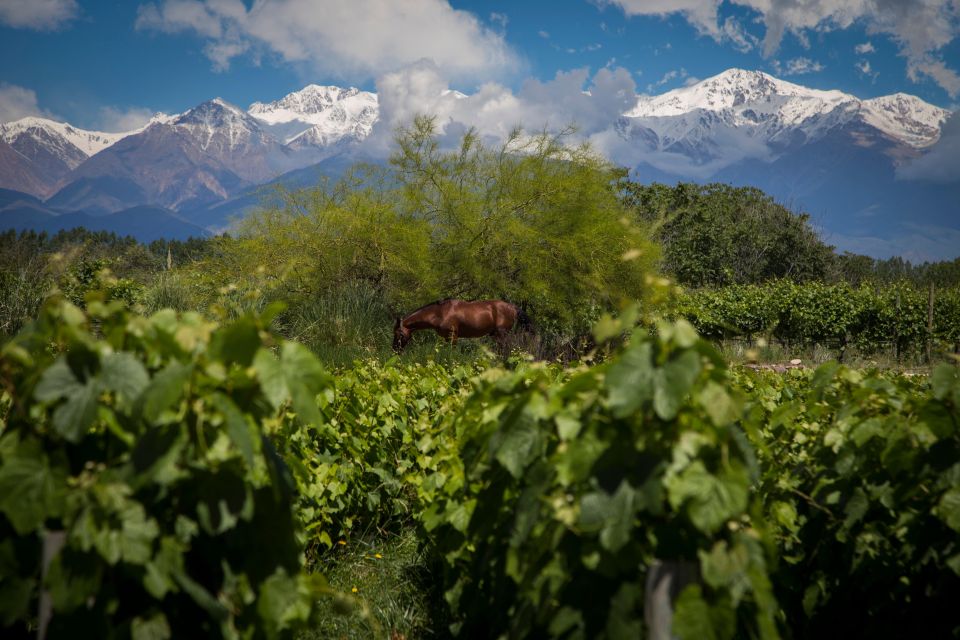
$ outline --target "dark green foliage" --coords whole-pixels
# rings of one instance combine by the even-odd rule
[[[733,285],[716,289],[703,289],[682,294],[678,301],[677,312],[691,321],[702,335],[715,339],[739,337],[776,339],[792,344],[824,344],[841,349],[849,343],[868,353],[894,347],[898,353],[921,352],[928,337],[928,313],[929,291],[904,284],[855,288],[845,283],[831,284],[812,282],[801,284],[779,280],[761,285]],[[939,351],[951,352],[956,348],[960,334],[960,289],[935,290],[934,320],[931,338]]]
[[[274,362],[261,319],[248,317],[220,329],[193,313],[180,318],[168,310],[148,319],[126,314],[122,302],[105,303],[88,296],[88,315],[68,302],[50,301],[37,321],[3,347],[0,378],[4,382],[0,446],[0,621],[9,630],[24,630],[36,620],[40,590],[47,589],[54,608],[47,637],[284,637],[310,616],[312,596],[323,589],[322,580],[301,574],[291,475],[260,426],[290,403],[304,419],[317,412],[314,397],[328,381],[317,361],[298,344],[282,342],[280,366],[250,364]],[[38,551],[45,536],[63,530],[67,544],[55,554],[42,584]],[[94,324],[102,340],[90,334]]]
[[[755,283],[778,278],[788,278],[797,282],[827,278],[832,273],[833,249],[821,240],[810,224],[808,215],[794,213],[758,189],[720,184],[699,185],[690,183],[679,183],[673,187],[661,184],[644,185],[624,180],[621,184],[624,201],[640,219],[658,226],[657,239],[662,243],[663,269],[684,285],[694,287]]]
[[[757,450],[762,473],[757,488],[764,501],[767,520],[775,526],[781,559],[772,577],[787,629],[797,638],[848,637],[910,637],[920,629],[927,637],[956,637],[960,630],[956,604],[960,599],[960,378],[957,367],[942,364],[929,379],[850,370],[831,362],[814,371],[796,371],[783,375],[745,370],[737,375],[737,385],[749,391],[753,429],[748,433]]]
[[[420,510],[417,494],[426,469],[434,469],[434,463],[421,449],[429,445],[435,437],[450,438],[447,429],[449,418],[462,404],[472,377],[482,370],[481,365],[446,367],[435,364],[381,364],[366,360],[340,372],[327,392],[321,396],[319,411],[322,418],[315,423],[302,426],[292,421],[281,421],[276,428],[277,448],[289,462],[298,486],[298,513],[309,535],[308,544],[311,554],[320,553],[353,536],[355,531],[405,522]]]
[[[728,393],[723,362],[686,322],[660,326],[659,339],[637,332],[624,352],[604,365],[572,372],[568,379],[557,381],[550,367],[535,367],[486,379],[452,422],[459,438],[458,465],[444,471],[445,483],[426,478],[424,485],[435,485],[422,518],[441,560],[447,601],[456,620],[454,629],[462,637],[636,638],[642,635],[644,582],[653,560],[687,561],[698,567],[703,581],[682,591],[673,628],[681,638],[779,637],[775,622],[776,606],[767,573],[771,555],[751,484],[757,473],[754,455],[739,426],[741,399]]]

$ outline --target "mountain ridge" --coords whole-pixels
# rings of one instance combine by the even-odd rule
[[[311,84],[271,102],[254,102],[245,109],[216,97],[174,116],[159,114],[140,129],[115,135],[89,131],[37,117],[0,125],[0,185],[39,196],[55,209],[105,215],[143,205],[165,207],[212,229],[222,229],[224,215],[214,212],[247,210],[257,186],[288,179],[299,185],[302,176],[320,175],[328,167],[341,167],[365,153],[363,144],[381,115],[378,94],[350,87]],[[925,202],[920,187],[893,179],[896,167],[922,155],[936,145],[950,112],[906,93],[863,99],[841,91],[808,88],[761,72],[734,68],[688,86],[653,95],[637,95],[632,106],[613,122],[608,132],[628,154],[613,158],[644,175],[665,179],[727,179],[770,187],[774,196],[801,199],[800,206],[829,207],[829,191],[842,188],[843,161],[859,163],[850,173],[858,177],[856,198],[836,198],[854,208],[829,214],[843,217],[835,227],[848,232],[851,217],[884,205],[882,200],[907,201]],[[883,218],[884,233],[894,233],[893,213]],[[876,185],[864,177],[871,170],[883,184]],[[469,96],[449,89],[444,92],[466,100]]]

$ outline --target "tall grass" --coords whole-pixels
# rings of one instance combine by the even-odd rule
[[[196,310],[196,302],[190,294],[190,289],[182,275],[176,272],[163,272],[157,276],[144,293],[144,304],[145,310],[149,315],[166,307],[181,312],[192,310]]]
[[[18,332],[23,325],[36,317],[38,311],[43,301],[53,286],[53,282],[42,273],[30,268],[24,268],[0,272],[0,341]]]

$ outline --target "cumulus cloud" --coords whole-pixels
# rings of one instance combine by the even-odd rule
[[[682,14],[701,34],[710,36],[717,40],[721,40],[721,32],[718,22],[718,10],[721,0],[600,0],[606,4],[613,4],[618,6],[629,16],[640,15],[666,17],[671,14],[678,13]]]
[[[24,28],[38,30],[55,30],[64,26],[79,15],[79,8],[76,0],[0,0],[0,23],[15,28]]]
[[[8,83],[0,83],[0,123],[9,122],[29,116],[37,116],[50,117],[49,113],[39,107],[36,93],[32,90]]]
[[[447,0],[413,0],[407,3],[388,0],[254,0],[250,6],[243,0],[163,0],[140,5],[135,25],[137,29],[172,33],[191,32],[207,41],[205,52],[216,69],[226,69],[236,57],[250,53],[269,52],[288,62],[305,63],[317,71],[354,77],[361,74],[371,77],[429,58],[449,73],[459,77],[476,77],[513,68],[518,64],[517,56],[506,43],[502,34],[485,26],[471,13],[451,7]],[[492,18],[502,28],[506,21]]]
[[[808,42],[808,32],[850,28],[855,23],[863,25],[869,34],[889,36],[898,46],[901,54],[907,59],[908,77],[916,82],[924,75],[936,82],[953,97],[960,95],[960,76],[943,61],[942,49],[960,35],[960,1],[956,0],[602,0],[618,6],[628,15],[682,15],[702,34],[711,36],[718,41],[729,40],[737,44],[722,28],[719,16],[720,7],[725,3],[745,7],[757,13],[765,28],[763,51],[765,56],[772,57],[778,50],[785,34],[790,33],[802,43]]]
[[[942,127],[940,140],[924,155],[898,168],[897,177],[901,179],[925,181],[943,183],[960,183],[960,112],[954,112]]]
[[[754,48],[759,42],[756,38],[744,30],[743,26],[733,17],[728,17],[721,24],[718,13],[721,0],[598,0],[602,3],[618,5],[628,16],[640,15],[665,17],[671,14],[681,13],[689,23],[695,27],[700,34],[708,36],[719,42],[727,41],[740,51],[745,52]]]
[[[572,124],[576,125],[578,138],[582,139],[607,128],[624,112],[635,105],[636,87],[629,71],[622,68],[600,70],[591,77],[586,68],[557,73],[554,79],[546,82],[529,79],[516,92],[496,82],[485,83],[472,95],[466,96],[450,90],[448,80],[436,63],[424,60],[397,71],[385,74],[377,80],[376,86],[380,104],[380,117],[366,143],[366,151],[373,155],[383,155],[389,152],[395,127],[409,124],[414,116],[420,114],[435,115],[442,132],[455,139],[465,128],[472,127],[483,137],[489,139],[504,139],[515,126],[523,126],[536,130],[546,129],[555,131]]]
[[[864,55],[875,52],[875,49],[872,43],[868,41],[868,42],[860,44],[855,46],[855,51],[857,54]]]

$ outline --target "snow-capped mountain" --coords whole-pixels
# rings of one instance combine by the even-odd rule
[[[297,167],[291,151],[261,127],[258,122],[241,109],[216,97],[174,117],[155,120],[140,132],[127,136],[89,159],[67,174],[50,202],[56,207],[108,213],[140,204],[158,205],[175,209],[203,206],[226,198],[244,187],[262,182]]]
[[[70,125],[39,117],[26,117],[16,121],[0,125],[0,137],[16,148],[18,142],[33,139],[46,146],[52,151],[62,153],[66,159],[76,149],[81,153],[84,159],[111,145],[132,132],[112,133],[83,130]]]
[[[906,208],[921,209],[941,222],[955,216],[955,206],[943,203],[960,200],[955,185],[942,188],[897,180],[897,168],[935,147],[950,112],[903,93],[863,100],[841,91],[812,89],[756,71],[731,69],[712,78],[656,96],[638,95],[633,107],[609,125],[598,145],[616,162],[635,168],[641,180],[717,180],[759,186],[778,198],[816,213],[822,227],[849,234],[850,220],[868,218],[877,230],[891,225]],[[141,129],[120,134],[89,131],[38,117],[0,125],[0,186],[46,198],[46,206],[101,215],[143,205],[168,207],[182,216],[219,229],[225,222],[220,212],[243,200],[247,209],[256,205],[260,185],[270,182],[300,186],[314,183],[325,171],[340,172],[358,157],[381,112],[377,94],[356,89],[312,84],[272,102],[254,102],[246,111],[217,97],[173,117],[159,114]],[[450,88],[442,93],[461,99],[469,97]]]
[[[773,155],[790,147],[813,143],[845,127],[867,127],[895,142],[919,150],[936,142],[942,125],[950,113],[912,96],[899,94],[864,101],[840,91],[827,91],[812,89],[778,79],[762,72],[731,69],[691,86],[673,90],[657,96],[640,96],[634,108],[624,114],[617,126],[623,137],[651,151],[680,153],[701,164],[728,154],[726,147],[732,140],[745,137],[767,146]]]
[[[283,140],[290,148],[305,152],[309,151],[324,152],[334,147],[359,142],[368,136],[379,114],[379,106],[376,94],[353,88],[343,88],[311,84],[299,91],[292,93],[277,101],[265,104],[257,102],[249,106],[248,113]]]
[[[928,147],[939,139],[941,129],[951,112],[931,105],[914,96],[901,93],[862,101],[860,114],[864,122],[911,146],[919,148]]]
[[[172,117],[162,113],[155,115],[147,125],[132,131],[114,133],[86,130],[45,118],[29,116],[12,122],[0,124],[0,139],[19,154],[21,163],[29,164],[29,170],[40,176],[30,192],[44,197],[70,171],[92,156],[130,135],[138,133],[154,122],[164,122]]]

